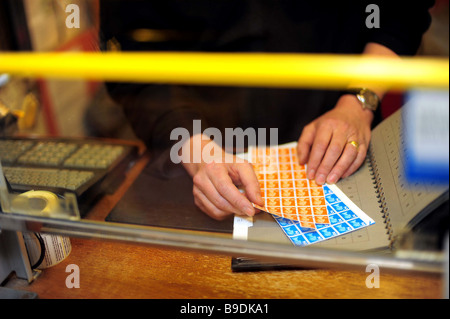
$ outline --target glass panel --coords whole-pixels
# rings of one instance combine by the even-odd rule
[[[423,22],[411,39],[424,37],[421,46],[417,40],[387,44],[379,53],[402,55],[403,62],[397,59],[361,60],[355,55],[380,49],[360,41],[384,36],[376,29],[376,15],[369,28],[366,18],[368,14],[360,4],[352,10],[336,1],[326,11],[312,4],[303,9],[293,2],[273,3],[274,8],[249,0],[236,7],[232,1],[217,1],[212,7],[201,2],[111,1],[11,1],[0,1],[0,155],[3,170],[1,228],[152,244],[228,254],[244,265],[251,257],[269,263],[348,268],[376,263],[392,270],[441,272],[444,238],[448,228],[448,148],[443,150],[446,172],[438,169],[439,179],[409,183],[403,167],[412,159],[402,149],[408,137],[402,123],[402,114],[394,112],[407,102],[403,98],[420,84],[436,96],[446,95],[447,104],[428,117],[434,124],[447,115],[447,120],[432,126],[439,141],[448,137],[448,37],[440,31],[445,10],[437,6],[430,11],[433,19],[429,28],[427,7],[410,9]],[[314,162],[302,162],[304,148],[296,149],[300,136],[315,152],[311,137],[325,138],[325,144],[336,143],[338,155],[314,153],[334,164],[343,162],[346,171],[354,161],[353,174],[334,185],[322,186],[322,177],[309,178]],[[371,108],[368,92],[359,92],[359,98],[341,93],[348,85],[386,93],[374,116],[360,105]],[[330,127],[341,124],[330,113],[336,105],[356,126],[355,130],[331,132]],[[304,127],[311,123],[326,122],[329,115],[329,124]],[[416,59],[407,58],[419,49]],[[379,85],[395,87],[387,91]],[[367,143],[372,128],[372,144]]]

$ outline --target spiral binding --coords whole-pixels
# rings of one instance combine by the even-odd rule
[[[384,220],[387,235],[392,246],[393,240],[393,233],[392,226],[390,222],[390,218],[385,196],[384,189],[382,183],[381,178],[379,174],[377,162],[374,156],[373,152],[373,148],[372,144],[370,144],[367,156],[369,160],[368,164],[370,173],[374,186],[376,195],[378,200],[380,211]]]

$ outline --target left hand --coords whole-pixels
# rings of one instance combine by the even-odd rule
[[[189,152],[183,154],[185,147],[182,148],[181,158],[184,167],[193,179],[193,188],[194,202],[204,213],[217,220],[222,220],[232,214],[252,216],[259,211],[253,207],[252,203],[264,206],[264,201],[261,196],[260,186],[254,171],[252,165],[246,161],[226,152],[218,145],[209,139],[209,137],[198,134],[190,138],[185,146],[189,148]],[[200,161],[195,161],[190,157],[196,153],[199,155]],[[241,187],[245,190],[245,194],[241,193],[237,186]],[[209,148],[212,144],[215,147]]]
[[[300,165],[307,164],[307,177],[310,179],[315,179],[316,183],[321,184],[327,183],[332,184],[336,183],[340,178],[344,178],[355,172],[363,163],[367,153],[371,135],[371,123],[373,119],[373,115],[372,111],[363,109],[360,103],[355,96],[349,95],[343,95],[334,108],[309,124],[304,128],[298,142],[298,153]],[[357,142],[356,146],[351,144],[352,141]]]

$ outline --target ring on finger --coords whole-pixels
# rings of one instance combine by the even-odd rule
[[[347,143],[355,147],[357,151],[359,148],[359,143],[357,141],[351,140],[353,141],[350,141]]]

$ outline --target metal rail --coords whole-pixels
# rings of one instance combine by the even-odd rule
[[[280,262],[288,265],[315,268],[363,269],[370,264],[375,264],[384,271],[406,273],[417,273],[440,274],[444,272],[444,255],[440,253],[405,254],[400,258],[392,254],[363,253],[308,247],[301,248],[288,245],[275,244],[235,240],[231,238],[171,229],[163,229],[150,227],[83,220],[77,221],[46,218],[5,213],[0,213],[0,229],[20,231],[25,232],[29,231],[55,234],[72,237],[117,241],[138,244],[159,246],[176,249],[201,251],[238,257],[252,257],[262,261]]]
[[[316,54],[222,53],[137,52],[80,53],[0,53],[0,70],[14,76],[68,79],[80,79],[103,81],[175,83],[183,84],[298,88],[318,88],[339,89],[346,88],[351,83],[359,83],[359,85],[381,87],[389,89],[430,88],[448,90],[449,82],[449,60],[442,58],[404,57],[398,59],[349,55]]]

